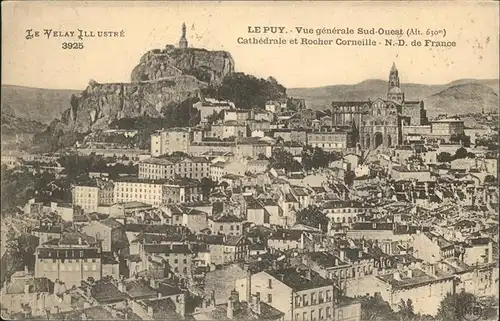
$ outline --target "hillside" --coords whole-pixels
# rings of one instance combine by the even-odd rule
[[[72,94],[76,94],[80,91],[75,90],[55,89],[46,89],[9,85],[2,85],[1,90],[1,107],[2,113],[6,112],[14,116],[23,118],[28,121],[37,121],[44,124],[49,124],[54,118],[58,118],[63,111],[68,108],[68,104]]]
[[[485,111],[498,109],[498,80],[488,80],[460,79],[444,85],[427,85],[421,84],[403,83],[401,87],[405,93],[406,100],[424,100],[429,115],[432,116],[443,112],[444,108],[449,115],[460,113],[465,109],[459,106],[470,106],[465,108],[468,113],[472,111],[468,109],[472,106],[475,112],[481,112],[482,106],[485,106]],[[321,109],[328,108],[333,100],[365,100],[369,99],[373,100],[380,97],[384,98],[387,91],[387,82],[383,80],[371,79],[352,85],[339,85],[311,88],[292,88],[287,90],[287,95],[297,98],[302,98],[306,100],[307,107],[313,109]],[[456,95],[456,90],[465,90],[463,95]],[[446,90],[456,87],[452,92]],[[453,99],[451,97],[458,97]]]
[[[499,96],[492,88],[476,83],[465,83],[467,84],[454,85],[440,92],[427,97],[424,102],[430,116],[442,113],[453,114],[466,114],[473,111],[478,112],[483,112],[488,113],[498,111],[499,101]]]

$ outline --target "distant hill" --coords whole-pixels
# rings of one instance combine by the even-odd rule
[[[15,116],[11,114],[5,113],[2,109],[1,120],[1,125],[2,137],[5,135],[12,135],[24,133],[27,134],[33,134],[42,132],[47,126],[37,121],[28,120],[24,118]]]
[[[488,113],[498,111],[499,101],[498,93],[489,87],[478,83],[467,83],[463,84],[455,85],[428,97],[424,101],[426,108],[434,114],[444,113],[451,114],[465,114],[473,112],[483,112]]]
[[[1,150],[18,149],[28,147],[31,143],[32,139],[34,135],[42,132],[46,129],[46,125],[36,121],[27,120],[21,117],[17,117],[11,114],[11,110],[2,110],[1,119]]]
[[[63,111],[68,109],[71,95],[81,93],[77,90],[53,89],[46,89],[9,85],[2,85],[1,90],[1,106],[2,114],[5,112],[13,116],[22,118],[28,121],[37,121],[44,124],[49,124],[55,118],[60,118]]]
[[[480,112],[484,106],[484,112],[498,110],[498,88],[499,80],[495,79],[491,80],[460,79],[444,85],[405,84],[401,84],[401,87],[405,93],[405,99],[410,100],[424,100],[428,115],[432,117],[440,113],[446,113],[450,115],[468,112]],[[333,100],[364,100],[380,98],[385,98],[387,90],[387,81],[375,79],[370,79],[354,85],[339,85],[311,88],[292,88],[287,90],[287,95],[292,97],[305,99],[307,107],[313,109],[320,109],[329,108]],[[460,96],[458,90],[463,93]]]

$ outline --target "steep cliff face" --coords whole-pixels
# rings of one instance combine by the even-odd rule
[[[84,133],[89,131],[108,128],[109,124],[115,120],[123,118],[131,118],[143,116],[160,117],[162,108],[167,107],[172,101],[181,101],[196,96],[199,90],[206,87],[207,83],[203,82],[192,76],[186,75],[180,75],[159,80],[136,83],[126,83],[100,84],[92,80],[86,89],[81,94],[72,96],[69,109],[62,114],[62,122],[67,130]]]
[[[234,72],[234,62],[229,52],[190,48],[180,49],[169,45],[164,49],[152,50],[143,55],[139,63],[133,70],[131,74],[131,83],[114,83],[100,84],[91,80],[88,86],[82,93],[72,95],[68,104],[69,108],[62,113],[61,120],[54,120],[44,132],[35,137],[34,141],[54,149],[69,146],[82,135],[96,130],[107,129],[112,122],[124,118],[134,118],[146,116],[159,118],[163,116],[162,109],[166,107],[167,115],[177,111],[172,111],[172,103],[179,104],[197,96],[201,90],[211,85],[217,86],[225,76]]]
[[[139,64],[133,70],[131,76],[132,82],[136,82],[161,79],[167,77],[183,74],[193,75],[198,79],[213,84],[219,84],[225,76],[234,72],[234,61],[230,53],[223,51],[209,51],[204,49],[192,48],[180,49],[170,45],[162,50],[158,49],[152,50],[143,55]]]

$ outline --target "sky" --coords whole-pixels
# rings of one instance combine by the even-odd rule
[[[400,73],[401,81],[407,83],[442,84],[461,78],[475,78],[488,79],[499,78],[499,34],[498,2],[361,2],[180,2],[160,3],[138,2],[24,2],[2,2],[2,84],[18,85],[43,88],[72,89],[84,89],[91,78],[99,83],[112,82],[129,82],[131,72],[146,51],[178,43],[182,22],[186,23],[189,46],[230,52],[234,59],[237,71],[265,78],[271,75],[286,87],[313,87],[340,84],[355,84],[367,79],[387,79],[390,67],[395,61]],[[288,33],[281,36],[285,39],[303,38],[294,31],[298,27],[317,29],[326,28],[372,28],[397,29],[418,28],[424,33],[428,30],[446,30],[445,40],[456,42],[456,47],[444,48],[382,46],[384,45],[357,47],[347,46],[263,45],[238,44],[238,37],[276,37],[280,35],[249,34],[247,28],[257,26],[283,26]],[[117,38],[89,38],[83,40],[84,49],[62,49],[64,38],[45,38],[43,29],[73,31],[77,29],[123,31],[126,36]],[[308,35],[310,39],[361,39],[370,38],[382,42],[383,36],[362,36],[356,35]],[[38,38],[26,39],[26,29],[40,30],[41,34]],[[425,34],[414,39],[430,39]],[[71,37],[69,42],[82,42]]]

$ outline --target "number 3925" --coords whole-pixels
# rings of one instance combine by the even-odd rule
[[[65,42],[63,43],[62,44],[62,49],[83,49],[84,47],[83,43],[81,42]]]

